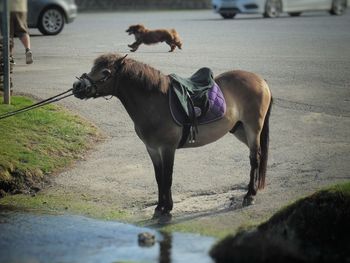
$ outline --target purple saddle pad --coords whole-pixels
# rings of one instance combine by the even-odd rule
[[[207,112],[202,116],[197,116],[198,124],[206,124],[218,120],[222,118],[226,112],[226,103],[222,92],[219,86],[215,83],[212,88],[208,92],[208,98],[209,106]],[[186,116],[177,99],[172,89],[169,93],[169,103],[171,112],[174,120],[177,124],[181,126],[187,123]],[[198,113],[196,108],[196,114],[200,115],[200,109]]]
[[[212,122],[217,120],[223,117],[226,112],[226,103],[222,92],[218,85],[215,83],[213,87],[209,90],[208,95],[209,104],[209,108],[205,115],[198,118],[198,123],[200,124],[204,124]]]

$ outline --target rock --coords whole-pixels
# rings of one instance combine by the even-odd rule
[[[155,243],[155,235],[151,233],[147,232],[143,232],[143,233],[138,234],[138,242],[139,246],[144,247],[149,247],[154,245]]]

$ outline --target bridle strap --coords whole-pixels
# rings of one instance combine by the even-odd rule
[[[121,70],[124,63],[124,61],[127,56],[127,53],[125,56],[115,61],[114,65],[114,73],[95,81],[89,77],[88,73],[83,73],[81,77],[77,77],[78,80],[83,81],[87,80],[87,82],[91,85],[88,85],[84,88],[88,88],[93,87],[94,89],[94,94],[91,96],[95,98],[99,97],[98,88],[98,83],[102,83],[106,82],[110,78],[114,77],[114,83],[113,85],[116,90],[115,95],[117,97],[119,97],[118,80],[118,74]]]

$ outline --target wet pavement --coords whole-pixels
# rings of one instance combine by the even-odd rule
[[[23,212],[4,210],[0,210],[0,262],[15,263],[28,262],[110,262],[193,262],[213,262],[207,253],[217,239],[193,234],[173,233],[162,233],[154,230],[116,222],[97,220],[81,216],[69,215],[48,215],[31,212]],[[155,235],[156,240],[155,244],[147,247],[138,244],[138,234],[144,232]]]

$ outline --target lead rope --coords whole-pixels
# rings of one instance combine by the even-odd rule
[[[63,96],[61,96],[65,94],[72,91],[73,90],[71,87],[71,89],[44,100],[28,106],[17,110],[0,115],[0,120],[3,119],[10,117],[17,114],[31,110],[51,103],[56,102],[63,99],[73,95],[73,93]]]

